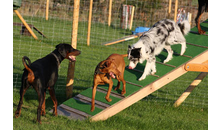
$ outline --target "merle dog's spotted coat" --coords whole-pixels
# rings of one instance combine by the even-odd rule
[[[138,62],[143,63],[144,60],[147,60],[147,64],[146,64],[144,72],[140,78],[139,79],[139,80],[143,80],[146,76],[150,74],[154,74],[156,72],[156,68],[155,64],[156,60],[155,56],[159,54],[163,49],[167,49],[168,55],[164,62],[165,63],[171,60],[173,52],[170,46],[171,45],[178,44],[182,44],[181,53],[182,56],[185,51],[186,47],[186,42],[184,36],[188,33],[190,29],[190,25],[188,21],[184,21],[178,24],[173,21],[168,19],[164,19],[154,24],[152,28],[148,31],[144,33],[143,34],[140,38],[139,41],[131,46],[129,44],[128,51],[128,58],[130,61],[129,65],[129,69],[134,69],[136,66]]]

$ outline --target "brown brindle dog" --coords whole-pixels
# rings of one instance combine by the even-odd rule
[[[112,78],[114,78],[118,80],[118,82],[117,87],[113,90],[116,90],[120,88],[120,82],[121,80],[123,84],[123,88],[121,92],[121,93],[123,96],[126,92],[126,88],[125,90],[126,83],[124,79],[125,62],[124,61],[123,57],[126,57],[127,55],[112,54],[105,60],[100,62],[97,66],[95,70],[94,76],[93,87],[92,97],[91,106],[91,111],[94,111],[95,107],[95,99],[96,89],[99,84],[103,85],[107,83],[109,86],[108,91],[105,98],[108,102],[111,102],[113,100],[109,98],[110,94],[113,84]]]

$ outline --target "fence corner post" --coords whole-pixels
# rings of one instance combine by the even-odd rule
[[[74,4],[73,17],[72,32],[72,39],[71,43],[72,47],[76,49],[77,45],[77,41],[78,27],[79,10],[80,6],[80,0],[74,0]],[[75,62],[73,62],[69,61],[69,63],[67,75],[66,91],[66,98],[68,99],[72,97],[73,89],[74,78]]]

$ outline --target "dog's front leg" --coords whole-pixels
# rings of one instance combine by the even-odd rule
[[[42,107],[41,115],[45,115],[44,116],[46,115],[45,106],[45,101],[46,91],[44,91],[44,99]]]
[[[123,87],[121,94],[124,95],[126,92],[126,81],[123,79],[125,78],[122,79]]]
[[[94,81],[93,89],[92,94],[91,107],[91,111],[93,112],[95,108],[95,98],[97,86],[98,84]]]
[[[105,99],[109,102],[111,102],[113,100],[108,97],[110,97],[110,93],[113,85],[113,81],[110,79],[108,84],[109,84],[108,92],[107,93]]]
[[[145,67],[144,72],[140,78],[139,77],[139,81],[143,80],[147,77],[146,76],[150,74],[150,72],[153,74],[157,73],[156,72],[156,68],[155,64],[156,60],[155,56],[150,56],[147,60],[147,62]],[[151,71],[152,69],[152,73]]]
[[[173,58],[172,54],[173,56],[173,51],[170,45],[166,45],[164,48],[167,50],[168,54],[167,58],[162,62],[166,63],[168,62]]]
[[[55,91],[54,86],[50,86],[52,87],[48,87],[49,93],[54,105],[53,108],[53,115],[56,116],[57,116],[57,104],[58,106],[57,100],[55,95]],[[45,99],[45,98],[44,97],[44,99]]]
[[[181,45],[181,51],[180,55],[183,55],[185,53],[186,47],[186,42],[182,42],[180,43]]]
[[[150,63],[147,61],[144,71],[144,72],[140,78],[139,77],[139,81],[140,81],[146,78],[146,76],[150,74],[150,65],[151,67],[152,63]]]

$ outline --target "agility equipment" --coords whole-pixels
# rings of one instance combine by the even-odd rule
[[[36,35],[34,33],[26,22],[18,11],[19,10],[14,10],[14,11],[19,18],[27,29],[32,36],[37,40],[38,39]]]
[[[13,25],[18,26],[22,26],[21,34],[26,33],[28,35],[29,35],[33,36],[36,40],[38,39],[36,35],[34,33],[31,28],[35,29],[36,31],[44,37],[46,38],[46,36],[38,29],[33,25],[29,24],[28,25],[22,16],[17,9],[21,7],[21,2],[22,4],[21,0],[13,0],[13,10],[19,18],[23,24],[19,23],[13,23]]]
[[[122,87],[116,91],[112,90],[110,97],[112,100],[111,102],[107,102],[104,98],[107,92],[108,85],[98,85],[97,89],[95,101],[95,110],[92,112],[90,111],[91,107],[92,88],[91,87],[81,92],[74,97],[62,103],[58,108],[58,114],[67,116],[72,119],[78,119],[82,120],[90,117],[91,121],[105,120],[130,106],[140,100],[174,80],[189,71],[198,71],[202,72],[196,79],[187,89],[182,95],[179,100],[178,99],[174,105],[175,107],[179,106],[186,98],[190,93],[201,81],[207,74],[208,70],[208,36],[203,35],[199,35],[192,33],[190,33],[185,37],[187,42],[187,47],[186,51],[183,56],[178,55],[178,52],[180,52],[181,45],[173,45],[172,48],[174,52],[173,59],[166,64],[172,65],[170,66],[158,63],[163,61],[166,58],[167,52],[163,51],[156,58],[157,64],[156,62],[157,71],[156,75],[151,75],[147,76],[144,80],[138,82],[138,78],[142,75],[146,62],[142,64],[138,64],[135,70],[130,70],[125,67],[124,78],[126,81],[126,94],[122,96],[121,91]],[[206,28],[206,34],[208,30],[208,23],[202,23],[202,26]],[[113,90],[117,85],[117,80],[114,80]],[[193,31],[197,31],[196,27],[191,30]]]
[[[149,30],[151,28],[147,27],[138,27],[134,29],[136,30],[131,32],[133,33],[131,34],[136,35],[134,34],[145,32]]]
[[[21,29],[20,34],[22,35],[26,35],[31,36],[31,34],[25,25],[21,23],[13,23],[13,26],[21,26]],[[40,30],[33,25],[31,24],[26,24],[31,28],[29,29],[33,28],[35,30],[41,35],[46,38],[47,38]]]
[[[108,42],[101,44],[106,46],[114,44],[121,42],[127,41],[133,39],[134,39],[141,36],[144,32],[139,32],[141,33],[138,33],[134,35],[125,36],[125,37],[118,39]]]

